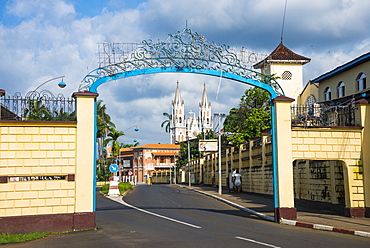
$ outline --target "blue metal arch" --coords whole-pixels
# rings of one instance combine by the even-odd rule
[[[127,71],[123,72],[109,76],[105,76],[97,79],[90,87],[90,92],[97,93],[97,88],[101,85],[107,82],[120,79],[136,76],[143,75],[162,73],[191,73],[219,77],[236,81],[261,88],[269,92],[272,99],[278,96],[273,87],[265,83],[249,78],[244,77],[239,75],[227,72],[223,72],[218,70],[206,69],[201,69],[185,67],[154,67],[156,68],[137,69],[139,70]]]
[[[190,73],[206,75],[225,78],[264,89],[270,94],[271,110],[271,121],[272,126],[271,130],[272,142],[272,155],[273,177],[274,208],[279,207],[278,198],[278,189],[276,180],[277,178],[277,159],[276,134],[276,130],[275,126],[276,122],[275,117],[275,107],[272,99],[278,96],[278,94],[273,87],[266,83],[249,78],[244,77],[240,75],[227,72],[223,72],[219,70],[205,69],[200,69],[189,67],[155,67],[153,68],[149,68],[127,71],[107,76],[100,77],[95,80],[90,87],[90,92],[97,93],[98,87],[103,84],[112,81],[116,80],[135,76],[152,74],[163,73]],[[95,185],[96,183],[96,178],[94,175]],[[94,211],[97,206],[94,205]],[[94,198],[94,204],[95,204],[96,200]],[[96,122],[95,125],[96,128]],[[94,195],[95,198],[95,192]]]

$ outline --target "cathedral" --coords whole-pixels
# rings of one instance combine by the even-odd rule
[[[188,117],[185,116],[184,106],[184,102],[181,97],[178,81],[177,84],[174,99],[172,102],[172,114],[170,135],[171,137],[171,143],[173,144],[184,141],[188,139],[194,139],[199,134],[208,130],[213,130],[213,124],[211,110],[211,104],[208,100],[206,89],[206,85],[204,83],[202,98],[199,104],[199,109],[198,118],[194,112],[190,111]]]

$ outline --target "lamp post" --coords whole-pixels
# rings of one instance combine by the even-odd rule
[[[135,127],[134,130],[136,132],[140,131],[139,130],[138,125],[135,125],[131,126],[123,131],[124,133],[128,130],[134,127]],[[135,139],[132,141],[136,143],[138,141]],[[132,166],[133,171],[134,169],[133,164]],[[138,168],[137,169],[137,175],[138,173]],[[138,167],[138,165],[136,166]],[[134,174],[135,176],[135,173]]]
[[[63,80],[63,78],[66,76],[58,76],[60,77],[56,77],[48,80],[38,86],[34,91],[38,91],[36,90],[38,89],[42,86],[50,82],[51,81],[61,78],[62,78],[62,81],[58,83],[58,86],[61,88],[65,88],[66,86],[66,84]]]
[[[218,116],[218,129],[219,127],[218,136],[218,163],[219,169],[218,167],[219,180],[219,184],[218,191],[219,195],[222,195],[222,187],[221,182],[222,184],[221,175],[221,128],[220,124],[221,118],[225,117],[225,114],[221,113],[216,113],[213,115]]]

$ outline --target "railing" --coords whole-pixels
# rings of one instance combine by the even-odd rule
[[[27,93],[25,97],[22,97],[20,93],[18,92],[13,95],[5,95],[0,98],[1,115],[0,119],[5,120],[27,120],[50,121],[72,121],[76,120],[75,107],[75,99],[71,98],[66,98],[61,94],[54,96],[50,91],[44,90],[40,92],[34,91]]]
[[[292,106],[291,109],[292,126],[317,127],[325,127],[348,126],[359,126],[355,121],[355,108],[353,104],[351,104],[344,106],[327,106],[323,104],[315,104],[308,106]]]

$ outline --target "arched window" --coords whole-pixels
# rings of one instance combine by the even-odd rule
[[[345,96],[345,86],[344,82],[340,82],[337,87],[337,94],[338,98],[341,97]]]
[[[182,123],[182,118],[180,116],[179,121],[179,123]]]
[[[210,122],[209,118],[207,118],[207,124],[211,123]]]
[[[331,100],[331,89],[328,87],[327,87],[324,92],[324,97],[325,101],[327,101]]]
[[[281,76],[282,80],[291,80],[292,78],[292,73],[289,71],[284,71]]]
[[[357,78],[357,87],[358,91],[360,91],[366,89],[366,74],[362,73],[361,72]]]

